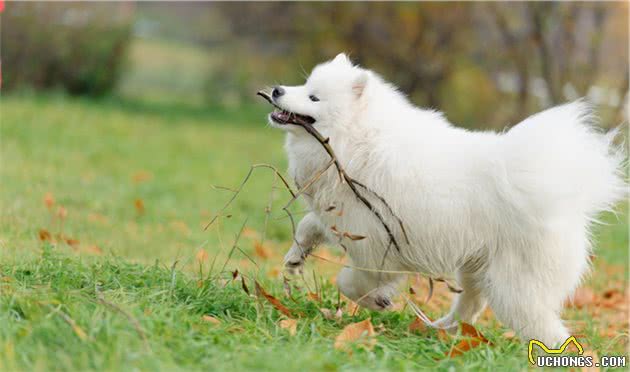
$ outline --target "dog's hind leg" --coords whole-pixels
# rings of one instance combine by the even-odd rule
[[[582,275],[588,266],[589,241],[585,232],[573,225],[561,230],[547,231],[544,235],[518,246],[508,247],[494,257],[486,273],[487,298],[491,307],[498,319],[518,333],[522,340],[537,339],[551,348],[566,340],[569,334],[560,317],[564,302],[578,284]]]
[[[457,330],[458,322],[461,321],[472,324],[478,317],[485,307],[487,302],[481,290],[480,283],[480,276],[478,272],[461,268],[457,274],[457,281],[463,291],[456,296],[449,314],[439,319],[433,323],[434,326],[451,331]]]

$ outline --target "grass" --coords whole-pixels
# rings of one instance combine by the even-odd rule
[[[273,182],[271,174],[259,170],[229,211],[231,215],[205,232],[202,227],[222,206],[232,193],[211,188],[213,184],[236,187],[252,164],[266,162],[285,169],[281,134],[264,126],[263,109],[254,107],[237,112],[112,100],[96,102],[53,96],[4,96],[2,102],[1,150],[0,305],[0,370],[136,370],[287,370],[308,368],[314,370],[399,370],[422,369],[512,370],[527,368],[526,344],[501,336],[507,330],[490,317],[479,327],[494,345],[480,347],[453,359],[445,356],[458,339],[441,340],[435,332],[412,334],[407,329],[414,316],[408,311],[377,313],[361,310],[355,315],[345,312],[340,322],[325,319],[317,308],[335,308],[338,296],[330,279],[337,267],[311,261],[307,270],[321,284],[320,303],[308,298],[304,292],[294,291],[295,303],[284,297],[282,280],[278,278],[282,255],[289,244],[291,227],[278,208],[288,199],[277,189],[262,251],[255,248],[265,229],[265,211]],[[608,224],[598,228],[599,250],[598,266],[621,263],[622,272],[611,273],[597,268],[589,283],[604,290],[614,281],[626,286],[628,252],[627,209],[621,208],[620,221],[610,214],[604,217]],[[578,310],[567,310],[567,318],[582,323],[588,345],[600,355],[624,353],[628,333],[622,328],[611,338],[599,335],[603,320]],[[277,325],[283,317],[276,309],[244,292],[239,281],[230,281],[229,271],[237,268],[247,275],[248,288],[253,289],[253,277],[294,311],[302,312],[295,337]],[[334,338],[345,325],[370,317],[379,330],[374,350],[357,349],[351,354],[333,348]],[[76,244],[42,242],[38,236],[41,229],[80,241]],[[238,244],[245,254],[236,251],[221,273],[234,238],[247,216],[247,231]],[[292,282],[314,289],[314,278]],[[201,319],[204,314],[220,319],[218,326]],[[68,212],[62,224],[57,214],[60,205]],[[48,192],[55,200],[50,209],[43,200]],[[136,320],[147,337],[147,345],[134,325]],[[430,316],[437,316],[447,309],[429,309]],[[207,259],[198,260],[200,249],[207,253]],[[97,301],[101,295],[114,307]],[[254,266],[247,258],[252,256],[258,266]],[[211,261],[218,262],[210,272]]]

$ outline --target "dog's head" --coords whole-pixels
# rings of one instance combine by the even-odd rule
[[[341,125],[350,119],[369,81],[370,73],[365,70],[353,65],[344,53],[338,55],[332,60],[316,66],[304,84],[299,86],[275,86],[272,92],[272,100],[279,109],[274,110],[269,116],[269,121],[272,126],[291,131],[300,130],[296,124],[300,125],[307,124],[315,126],[319,130],[325,132],[337,125]]]

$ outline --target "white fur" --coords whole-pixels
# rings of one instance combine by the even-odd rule
[[[627,193],[622,174],[622,152],[611,144],[614,135],[602,135],[593,125],[593,117],[585,103],[575,102],[550,109],[532,116],[505,133],[473,132],[452,126],[441,113],[416,108],[399,92],[375,73],[352,65],[345,55],[340,54],[333,60],[316,67],[303,86],[284,87],[286,93],[275,101],[286,110],[315,117],[315,128],[326,136],[348,174],[382,196],[404,223],[410,242],[406,243],[395,221],[375,197],[369,198],[394,229],[401,251],[391,249],[383,265],[388,238],[381,224],[339,179],[333,167],[310,187],[306,197],[311,211],[299,224],[295,243],[284,259],[289,267],[299,268],[310,250],[319,243],[336,240],[329,228],[365,236],[364,240],[341,239],[354,266],[373,269],[418,271],[433,276],[455,275],[464,291],[455,301],[450,313],[435,323],[449,329],[459,320],[473,322],[487,302],[501,321],[519,333],[524,341],[534,337],[550,345],[566,340],[568,333],[559,316],[564,301],[572,293],[587,270],[592,246],[588,230],[599,212],[609,209]],[[387,307],[402,275],[343,268],[337,279],[341,292],[375,310]],[[305,185],[330,159],[321,146],[302,127],[271,123],[287,131],[286,148],[289,158],[289,170],[298,185]],[[308,95],[316,95],[321,101],[312,103]]]

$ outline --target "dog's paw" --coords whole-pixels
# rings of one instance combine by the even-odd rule
[[[375,310],[386,310],[392,307],[392,302],[390,298],[385,296],[376,296],[378,297],[374,298],[374,303],[376,306]]]
[[[298,275],[302,273],[305,260],[301,253],[295,249],[291,248],[284,258],[284,266],[286,271],[290,274],[294,275]]]

